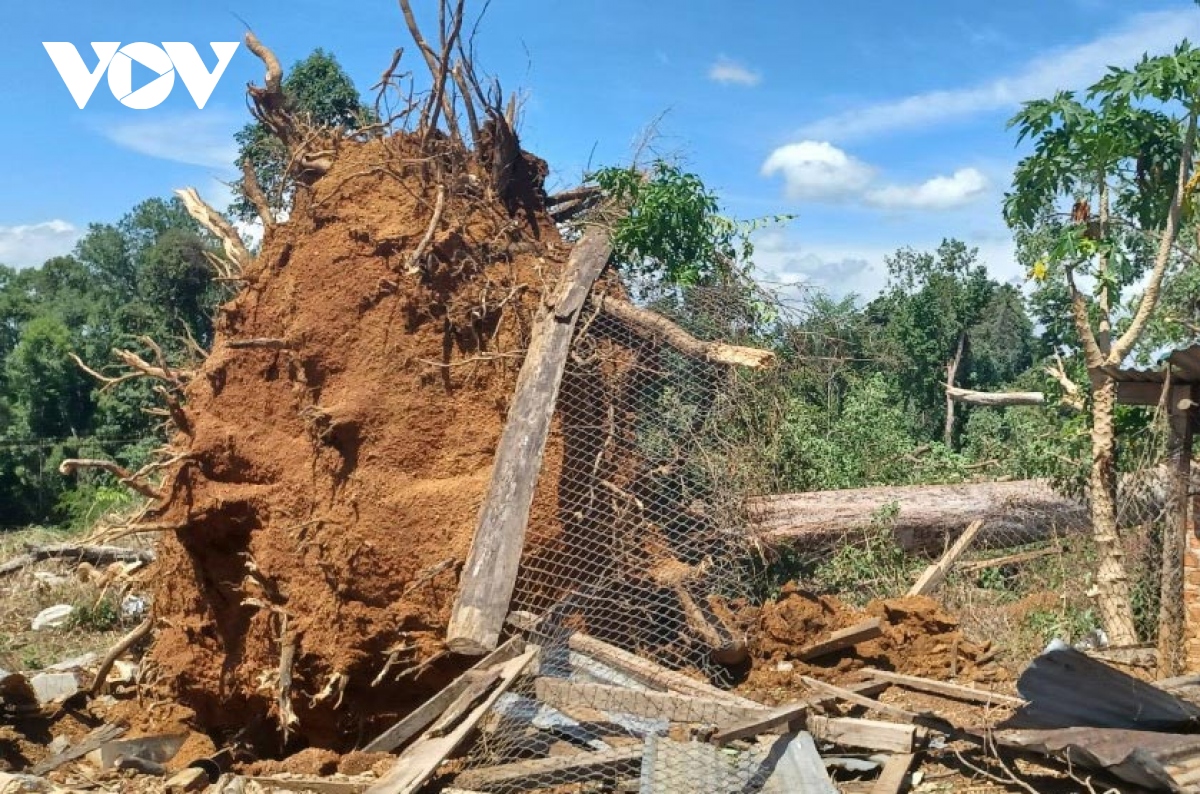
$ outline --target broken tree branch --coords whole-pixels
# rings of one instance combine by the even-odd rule
[[[774,353],[759,349],[698,340],[670,320],[622,299],[605,296],[596,299],[602,310],[638,334],[660,337],[672,347],[682,353],[691,357],[722,364],[743,366],[756,369],[770,367],[774,361]]]
[[[174,191],[184,205],[189,215],[215,236],[221,242],[226,258],[231,266],[228,271],[220,274],[226,277],[237,276],[244,272],[251,261],[251,257],[241,237],[224,216],[219,213],[202,200],[197,191],[192,186]],[[245,172],[249,161],[243,167]],[[259,195],[261,199],[261,189]]]
[[[274,214],[257,178],[252,162],[248,157],[242,161],[241,167],[243,176],[243,191],[255,207],[265,230],[272,229],[276,223]]]
[[[948,398],[953,401],[973,405],[995,407],[1026,405],[1042,405],[1046,402],[1043,392],[988,392],[971,390],[949,386],[945,390]]]
[[[59,473],[68,476],[82,468],[93,468],[105,471],[113,475],[123,484],[145,497],[158,500],[163,498],[163,494],[152,486],[139,480],[136,475],[112,461],[97,459],[65,459],[59,466]]]

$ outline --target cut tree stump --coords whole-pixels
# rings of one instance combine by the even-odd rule
[[[594,283],[605,266],[612,249],[607,231],[593,226],[574,247],[555,298],[539,314],[521,368],[494,463],[489,488],[481,508],[469,554],[464,565],[447,632],[447,645],[453,652],[479,656],[497,647],[514,589],[536,482],[540,472],[548,434],[578,316]]]
[[[921,575],[907,593],[908,597],[926,595],[935,589],[943,582],[949,571],[975,540],[984,524],[983,520],[974,520],[969,525],[937,562],[929,566]]]

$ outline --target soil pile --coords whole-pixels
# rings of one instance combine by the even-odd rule
[[[874,600],[860,611],[832,596],[813,594],[788,584],[776,599],[758,608],[744,606],[736,611],[736,619],[744,625],[751,639],[753,666],[741,690],[765,702],[784,698],[795,686],[797,673],[833,682],[853,679],[855,671],[869,667],[943,680],[994,681],[1007,675],[1005,670],[989,663],[996,655],[988,643],[976,643],[963,634],[956,619],[947,614],[935,600],[923,596]],[[883,635],[848,649],[805,662],[797,658],[804,649],[827,638],[834,631],[847,628],[871,617],[880,618]]]
[[[446,683],[471,661],[444,655],[442,639],[520,361],[540,296],[552,285],[568,252],[542,206],[544,163],[523,154],[511,205],[491,195],[489,175],[465,152],[425,157],[413,136],[404,135],[343,144],[331,169],[310,187],[297,188],[290,220],[269,230],[238,295],[219,310],[215,347],[185,390],[183,431],[173,444],[185,457],[168,482],[169,496],[152,520],[179,527],[164,538],[156,571],[155,611],[160,624],[149,662],[164,693],[195,709],[198,724],[220,741],[237,739],[279,752],[279,725],[290,723],[291,749],[307,745],[341,751],[370,738]],[[554,488],[540,488],[532,519],[535,525],[554,523]],[[545,472],[552,479],[562,454],[550,448]]]

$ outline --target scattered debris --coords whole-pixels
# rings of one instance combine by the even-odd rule
[[[58,604],[44,609],[35,616],[31,622],[31,628],[36,631],[63,626],[74,610],[74,606],[69,604]]]

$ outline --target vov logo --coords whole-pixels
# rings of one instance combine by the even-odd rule
[[[203,109],[238,47],[239,42],[211,42],[210,46],[218,58],[216,66],[210,73],[191,42],[163,42],[162,47],[146,42],[134,42],[121,46],[120,42],[92,42],[91,46],[99,60],[94,70],[88,69],[75,46],[68,42],[42,42],[79,109],[85,108],[106,69],[110,91],[126,107],[141,110],[154,108],[166,99],[172,91],[177,72],[199,109]],[[135,91],[132,86],[134,61],[159,75]]]

